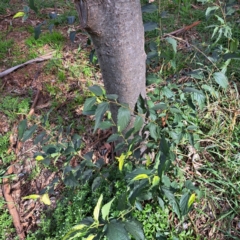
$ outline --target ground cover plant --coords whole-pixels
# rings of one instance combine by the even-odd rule
[[[240,235],[239,197],[240,187],[240,144],[239,53],[239,3],[235,1],[208,1],[161,0],[150,3],[142,0],[142,8],[145,31],[145,48],[147,55],[147,99],[139,99],[133,112],[125,105],[120,105],[116,101],[118,96],[106,94],[94,50],[88,35],[80,30],[77,21],[69,23],[67,17],[78,16],[71,1],[53,2],[29,1],[24,4],[20,1],[13,1],[16,5],[14,13],[9,1],[2,3],[0,25],[3,36],[0,47],[1,71],[54,50],[52,59],[46,61],[25,66],[1,78],[0,121],[0,180],[3,187],[10,182],[11,195],[18,211],[18,217],[26,239],[121,239],[164,239],[238,239]],[[1,239],[18,239],[19,235],[15,230],[2,192],[0,225]],[[110,103],[119,105],[117,132],[113,134],[110,128],[114,126],[109,108]],[[133,128],[125,132],[131,115],[135,115]],[[26,17],[11,18],[19,11],[24,11]],[[118,144],[112,143],[119,139],[124,139]],[[52,12],[58,12],[58,17],[53,17]],[[115,152],[122,152],[118,157]]]

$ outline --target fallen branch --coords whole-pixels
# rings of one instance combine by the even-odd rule
[[[6,200],[7,206],[10,214],[11,214],[13,221],[13,223],[19,238],[21,240],[25,239],[25,234],[23,230],[22,223],[21,225],[19,214],[16,207],[13,199],[10,192],[11,188],[10,189],[9,179],[7,178],[3,178],[3,184],[2,188],[5,200]],[[8,168],[7,175],[9,175],[13,173],[13,165],[12,165]]]
[[[197,21],[191,24],[192,25],[185,26],[185,27],[174,31],[164,35],[164,37],[172,35],[175,35],[176,36],[186,32],[187,31],[201,23],[201,21]]]
[[[29,64],[31,64],[37,62],[41,62],[52,58],[54,53],[55,52],[52,52],[48,53],[44,55],[28,61],[24,63],[11,68],[4,71],[0,73],[0,78],[5,76],[9,74],[17,69],[25,66]]]

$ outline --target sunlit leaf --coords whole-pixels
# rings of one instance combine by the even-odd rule
[[[160,177],[158,176],[154,176],[154,177],[152,181],[152,186],[157,186],[158,185],[160,181]]]
[[[131,180],[135,181],[143,179],[147,179],[150,177],[146,174],[140,174],[138,175]]]
[[[108,217],[110,211],[111,205],[115,199],[114,197],[113,199],[106,204],[104,205],[103,206],[101,210],[103,220],[106,220]]]
[[[21,17],[22,17],[26,14],[23,12],[20,12],[16,13],[13,17],[13,19]]]
[[[22,198],[23,199],[34,199],[34,200],[39,198],[42,196],[35,194],[31,194],[33,195],[29,195]]]
[[[95,221],[98,221],[99,219],[99,215],[102,202],[103,198],[103,194],[101,194],[98,200],[97,204],[94,209],[93,216]]]
[[[190,208],[193,203],[194,203],[196,198],[196,194],[194,193],[192,194],[191,195],[188,201],[188,208]]]
[[[34,158],[38,161],[40,161],[44,160],[44,157],[40,155],[39,155]]]
[[[43,194],[40,198],[41,202],[42,202],[46,205],[51,205],[51,203],[48,193]]]

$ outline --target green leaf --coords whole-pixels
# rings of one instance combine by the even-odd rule
[[[72,187],[76,187],[80,184],[79,183],[74,176],[72,172],[70,172],[69,175],[64,178],[64,184],[67,186]]]
[[[36,41],[39,37],[41,33],[41,28],[42,24],[37,25],[34,29],[34,38]]]
[[[29,7],[36,13],[38,13],[38,8],[35,6],[34,1],[35,0],[29,0]]]
[[[205,14],[207,18],[208,17],[211,15],[212,15],[213,12],[215,12],[215,10],[219,9],[219,6],[211,6],[213,7],[208,7]]]
[[[223,55],[223,59],[226,61],[230,59],[233,59],[240,60],[240,54],[238,53],[228,53]]]
[[[201,91],[191,87],[185,87],[183,90],[183,92],[188,92],[197,93],[203,95],[205,94]]]
[[[100,123],[98,127],[100,129],[104,130],[108,129],[114,125],[112,122],[108,121],[104,121]]]
[[[112,134],[107,140],[107,142],[113,142],[119,139],[120,137],[120,135],[116,133],[117,134]]]
[[[148,23],[144,23],[144,30],[145,32],[155,30],[158,26],[156,22],[146,22]]]
[[[35,137],[37,138],[35,138],[33,143],[36,145],[39,143],[41,143],[43,139],[46,134],[46,132],[44,131],[42,132]]]
[[[83,111],[86,112],[92,110],[93,105],[96,103],[96,97],[93,97],[86,99],[86,102],[85,100]]]
[[[25,131],[21,140],[23,142],[24,142],[29,139],[37,128],[37,125],[33,125],[33,126],[29,128],[29,129]]]
[[[132,235],[135,240],[144,240],[145,238],[143,230],[141,223],[135,220],[129,220],[125,222],[125,227],[128,232]]]
[[[21,121],[18,127],[18,138],[21,140],[25,131],[27,128],[27,120],[25,119]]]
[[[122,223],[115,221],[111,221],[107,226],[107,231],[106,235],[108,239],[109,240],[130,240],[127,232]]]
[[[22,17],[26,14],[23,12],[20,12],[16,13],[13,17],[13,19],[21,17]]]
[[[108,109],[109,111],[109,103],[107,102],[103,102],[99,104],[96,110],[95,115],[96,120],[95,123],[94,132],[96,131],[103,117],[103,116]]]
[[[131,113],[129,109],[124,107],[120,107],[118,110],[117,121],[117,126],[118,126],[120,131],[122,132],[128,125],[130,120],[131,114]]]
[[[112,100],[117,100],[118,96],[117,94],[108,94],[107,93],[106,98]]]
[[[99,198],[96,207],[95,205],[93,216],[95,221],[98,221],[99,219],[99,215],[102,202],[103,198],[103,194],[101,194]]]
[[[110,210],[112,202],[115,200],[115,196],[114,198],[102,207],[101,211],[103,220],[107,220]]]
[[[152,13],[156,11],[157,10],[157,6],[154,4],[147,4],[143,6],[142,5],[141,11],[142,9],[142,13]]]
[[[166,157],[169,153],[170,148],[168,142],[166,140],[164,135],[163,135],[160,142],[160,149],[163,154],[164,152],[164,154]]]
[[[188,208],[189,210],[188,206],[188,202],[190,197],[189,193],[185,193],[184,196],[183,194],[180,200],[180,203],[179,204],[182,216],[186,215],[188,212]]]
[[[138,132],[143,126],[144,121],[142,117],[140,116],[136,116],[136,118],[134,122],[134,132]]]
[[[155,105],[153,105],[155,106],[150,109],[157,110],[166,110],[168,108],[166,104],[164,103],[159,103]]]
[[[177,51],[177,41],[174,39],[170,37],[168,37],[167,36],[166,41],[172,45],[174,52],[175,54]]]
[[[90,85],[89,90],[97,96],[101,96],[104,95],[104,92],[102,88],[97,85],[93,85],[95,86],[91,86]]]
[[[92,192],[93,192],[101,185],[102,181],[102,177],[96,177],[93,182],[91,188],[92,188]]]
[[[74,147],[75,151],[79,150],[81,145],[81,136],[77,135],[79,134],[75,134],[72,136],[72,140]]]
[[[229,85],[227,77],[221,72],[215,72],[213,75],[213,76],[215,80],[222,88],[226,89],[228,86]]]
[[[186,188],[190,190],[196,190],[197,188],[197,187],[193,185],[193,183],[189,180],[187,180],[184,185],[185,185]]]
[[[155,124],[151,122],[148,124],[149,132],[150,130],[150,135],[156,142],[159,137],[158,132],[157,134],[157,130],[158,126]]]

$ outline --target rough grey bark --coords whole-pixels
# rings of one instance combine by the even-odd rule
[[[145,84],[146,64],[145,66],[146,55],[144,49],[144,30],[143,25],[140,0],[75,0],[75,4],[79,15],[81,26],[90,34],[97,54],[106,90],[108,94],[116,94],[119,96],[118,101],[121,103],[128,103],[131,109],[133,109],[140,93],[145,98],[146,93]],[[116,107],[111,106],[112,115],[115,122],[116,122]]]

